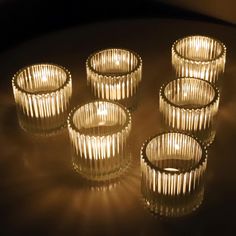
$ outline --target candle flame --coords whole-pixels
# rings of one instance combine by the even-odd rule
[[[108,114],[107,109],[103,109],[101,108],[97,110],[97,115],[102,115],[106,116]]]
[[[178,172],[179,170],[175,168],[164,168],[164,170],[174,172]]]
[[[45,82],[47,81],[47,79],[46,75],[42,75],[42,81]]]
[[[175,149],[177,150],[181,149],[180,148],[179,144],[175,144]]]

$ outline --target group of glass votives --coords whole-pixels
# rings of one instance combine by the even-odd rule
[[[130,152],[128,146],[131,127],[131,115],[129,109],[137,92],[142,76],[142,60],[138,54],[129,50],[113,48],[96,52],[89,56],[86,62],[87,81],[97,100],[76,107],[70,112],[70,102],[72,94],[72,81],[70,72],[62,66],[50,64],[37,64],[22,69],[15,74],[12,81],[14,95],[18,113],[19,122],[22,128],[33,133],[47,133],[64,126],[66,119],[72,148],[73,164],[74,168],[83,176],[91,180],[99,181],[108,180],[119,176],[129,163]],[[172,64],[178,78],[163,85],[160,89],[159,106],[167,131],[159,134],[146,140],[141,149],[141,180],[142,192],[147,206],[153,211],[162,215],[183,215],[200,205],[203,195],[203,182],[207,161],[207,153],[206,146],[214,140],[214,120],[218,110],[219,100],[219,90],[216,85],[218,79],[224,72],[226,49],[224,45],[217,40],[203,36],[190,36],[176,41],[172,47]]]

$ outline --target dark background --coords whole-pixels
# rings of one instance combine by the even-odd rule
[[[212,1],[205,1],[206,3],[202,5],[202,1],[198,1],[200,6],[196,7],[197,3],[189,4],[188,1],[158,0],[124,0],[106,1],[102,0],[94,1],[80,1],[64,0],[60,1],[40,0],[0,0],[0,22],[1,26],[0,48],[0,52],[13,47],[26,40],[54,31],[83,24],[88,24],[101,21],[108,21],[120,19],[147,18],[172,18],[214,22],[220,24],[225,24],[234,25],[234,15],[232,15],[231,10],[235,5],[232,0],[221,1],[217,0],[212,5]]]

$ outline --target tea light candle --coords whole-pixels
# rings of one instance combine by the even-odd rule
[[[13,92],[17,108],[20,125],[25,130],[36,133],[47,133],[56,130],[65,124],[68,114],[68,110],[72,93],[72,81],[70,72],[66,69],[64,67],[52,64],[37,64],[23,68],[13,76],[12,82]]]
[[[92,90],[95,96],[98,98],[110,100],[124,101],[131,98],[136,94],[139,84],[141,80],[142,72],[142,61],[140,56],[136,53],[125,49],[112,48],[99,51],[92,54],[86,61],[87,77],[88,84],[90,84]]]
[[[214,125],[216,115],[218,111],[219,101],[219,90],[213,85],[208,82],[201,79],[195,78],[190,78],[184,77],[176,79],[161,86],[159,94],[159,109],[165,124],[171,129],[178,131],[191,132],[204,142],[205,145],[209,145],[213,142],[215,134]]]
[[[176,72],[176,77],[195,77],[203,79],[208,81],[212,83],[217,83],[218,79],[223,73],[225,68],[226,54],[226,48],[224,44],[218,40],[208,37],[195,35],[197,36],[189,36],[178,40],[173,43],[172,48],[172,64]]]
[[[124,107],[118,103],[102,100],[98,100],[75,108],[73,110],[70,114],[68,120],[68,125],[69,135],[72,147],[73,155],[73,165],[76,171],[77,171],[83,176],[91,180],[106,180],[117,177],[126,166],[128,161],[127,150],[127,142],[131,128],[131,116],[129,111]]]
[[[155,195],[180,196],[193,193],[202,183],[204,178],[207,162],[207,149],[195,138],[185,134],[176,132],[165,132],[167,133],[162,133],[148,139],[144,143],[141,149],[141,164],[142,182],[147,190]]]

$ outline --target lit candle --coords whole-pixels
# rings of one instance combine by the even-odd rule
[[[179,132],[165,132],[152,137],[145,141],[141,149],[141,187],[143,196],[147,207],[153,211],[162,215],[172,216],[177,215],[186,214],[200,205],[202,198],[201,190],[204,183],[204,179],[207,162],[207,149],[193,137]],[[182,207],[178,209],[173,208],[174,202]],[[198,200],[191,199],[194,195],[198,195]]]
[[[142,61],[140,56],[136,53],[129,50],[122,49],[112,48],[93,53],[87,60],[86,64],[87,74],[87,80],[90,85],[93,92],[96,97],[102,99],[112,100],[116,100],[123,103],[124,105],[128,106],[132,105],[130,101],[135,95],[137,91],[139,84],[141,80],[142,72]]]
[[[176,72],[176,77],[195,77],[203,79],[208,81],[212,83],[216,83],[224,71],[226,58],[226,48],[224,44],[218,40],[209,37],[203,36],[189,36],[175,41],[172,47],[172,64]]]
[[[17,107],[19,122],[22,128],[30,132],[40,134],[44,134],[53,132],[61,127],[65,124],[68,114],[70,101],[72,93],[72,84],[71,75],[68,70],[61,66],[50,64],[37,64],[23,68],[14,75],[12,82],[14,96]]]
[[[173,130],[193,133],[196,136],[206,145],[212,144],[215,136],[215,127],[214,129],[215,118],[218,111],[219,101],[219,90],[213,85],[208,82],[201,79],[184,77],[176,79],[161,86],[159,94],[159,109],[165,124],[168,128]]]
[[[124,107],[114,102],[110,102],[102,100],[91,102],[81,106],[76,107],[70,114],[68,120],[68,130],[73,152],[73,167],[83,176],[92,180],[105,180],[110,179],[118,175],[122,169],[126,166],[128,161],[127,150],[127,142],[131,128],[131,116],[129,111]]]

